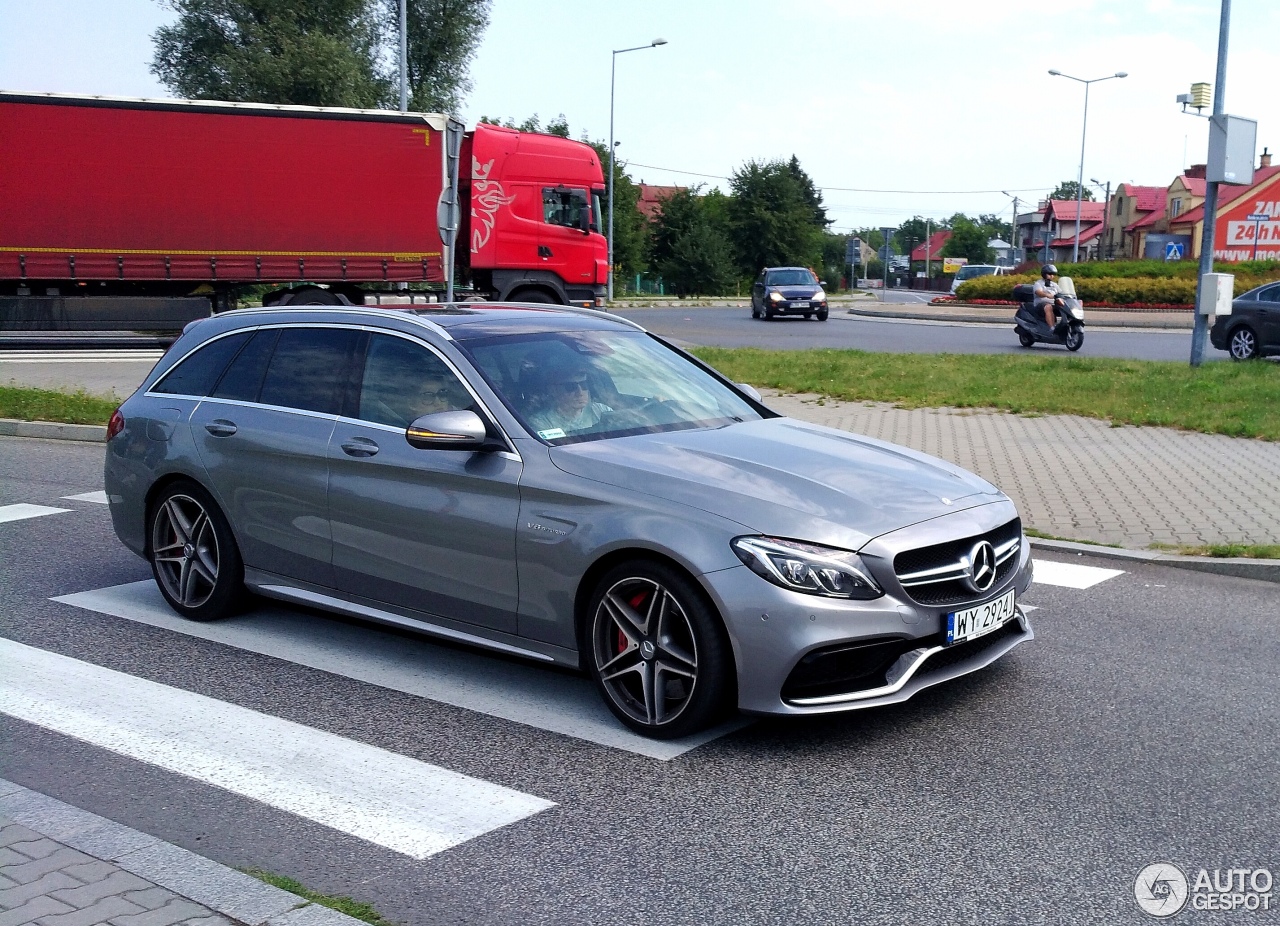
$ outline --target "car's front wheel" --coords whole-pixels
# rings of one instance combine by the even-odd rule
[[[1253,359],[1258,356],[1258,349],[1257,338],[1252,329],[1242,324],[1231,333],[1229,344],[1229,350],[1231,357],[1235,360],[1241,361]]]
[[[587,614],[588,666],[593,679],[611,711],[628,727],[646,736],[667,739],[693,734],[717,721],[727,708],[731,689],[732,656],[727,636],[716,612],[687,577],[668,565],[643,560],[621,564],[609,570],[597,583]]]
[[[244,592],[242,560],[228,523],[209,493],[195,483],[183,480],[168,485],[151,506],[148,528],[148,555],[156,582],[162,594],[173,609],[189,619],[200,621],[215,620],[232,614],[242,602]]]

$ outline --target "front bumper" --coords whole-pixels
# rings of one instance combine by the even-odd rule
[[[812,313],[827,309],[827,303],[808,300],[791,300],[789,301],[773,302],[767,303],[775,314],[793,314]]]
[[[1035,636],[1021,606],[1006,624],[976,639],[945,647],[945,614],[976,603],[925,605],[917,603],[893,577],[891,549],[884,549],[888,560],[867,553],[885,538],[879,538],[863,550],[865,559],[886,594],[872,601],[846,601],[793,592],[774,586],[743,566],[705,574],[701,579],[725,620],[734,649],[737,671],[739,709],[747,713],[779,715],[821,714],[874,707],[907,700],[922,689],[983,668]],[[980,599],[993,600],[1013,589],[1019,598],[1031,583],[1033,565],[1025,536],[1019,546],[1016,565]],[[928,529],[907,529],[898,540],[914,546],[927,537]],[[1006,502],[993,520],[1009,516],[1014,507]]]

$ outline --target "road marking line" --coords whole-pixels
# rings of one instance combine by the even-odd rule
[[[546,800],[283,719],[0,638],[0,660],[6,667],[0,678],[0,711],[25,721],[283,810],[419,860],[555,806]]]
[[[62,496],[62,500],[69,500],[105,504],[109,503],[104,489],[99,491],[84,493],[76,495]]]
[[[1034,564],[1034,583],[1045,584],[1083,590],[1120,575],[1125,574],[1123,570],[1112,569],[1035,559]]]
[[[27,519],[68,512],[69,509],[22,503],[0,506],[0,523]]]
[[[267,603],[236,617],[212,623],[191,622],[178,615],[165,602],[152,580],[53,598],[59,602],[212,641],[570,737],[666,761],[746,725],[750,721],[738,719],[690,737],[666,741],[652,740],[630,732],[610,713],[587,678],[559,670],[491,656],[471,650],[438,645],[426,639],[394,635],[372,626],[348,624],[318,612]]]

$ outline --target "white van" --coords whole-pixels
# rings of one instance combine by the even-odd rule
[[[1005,275],[1011,272],[1012,268],[1006,266],[986,265],[966,265],[960,267],[953,280],[950,290],[951,295],[955,295],[959,284],[968,280],[987,275]]]

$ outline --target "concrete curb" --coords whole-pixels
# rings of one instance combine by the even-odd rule
[[[27,421],[12,419],[0,419],[0,436],[10,436],[62,440],[97,442],[106,442],[106,426],[37,421]]]
[[[877,318],[999,324],[1013,325],[1013,311],[1001,315],[985,315],[961,314],[950,311],[896,311],[850,307],[847,314],[851,315]],[[1100,318],[1095,315],[1086,320],[1086,328],[1147,328],[1177,331],[1190,331],[1193,325],[1176,323],[1169,319],[1136,317],[1120,319]]]
[[[247,926],[366,926],[362,921],[309,901],[162,840],[7,781],[0,779],[0,814],[52,840],[109,863]]]
[[[1280,583],[1280,560],[1187,556],[1157,551],[1137,551],[1078,542],[1030,538],[1031,546],[1036,549],[1062,553],[1074,553],[1100,558],[1150,563],[1201,572]]]

